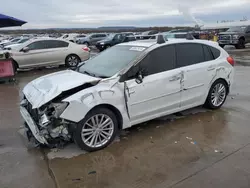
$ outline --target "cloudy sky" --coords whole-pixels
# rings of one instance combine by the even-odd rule
[[[8,0],[1,4],[0,9],[0,13],[6,14],[29,22],[21,28],[42,28],[89,27],[112,26],[173,26],[189,24],[194,24],[195,21],[208,23],[209,22],[217,22],[217,20],[240,20],[245,16],[250,20],[250,0],[150,0],[89,0]]]

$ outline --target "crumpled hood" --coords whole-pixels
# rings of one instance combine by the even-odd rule
[[[101,78],[96,78],[70,70],[64,70],[66,71],[62,71],[50,74],[36,79],[29,83],[24,87],[23,92],[28,101],[31,103],[33,108],[38,108],[50,101],[59,95],[64,91],[66,91],[82,85],[84,84],[93,82],[101,80]]]

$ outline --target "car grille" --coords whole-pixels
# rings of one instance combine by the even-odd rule
[[[229,35],[221,35],[220,38],[220,40],[231,40],[231,36]]]
[[[29,102],[27,102],[27,104],[26,108],[29,113],[34,121],[37,123],[39,123],[39,119],[38,110],[36,109],[32,109],[32,104]]]

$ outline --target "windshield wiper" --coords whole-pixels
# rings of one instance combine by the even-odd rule
[[[83,73],[89,75],[93,77],[96,77],[96,75],[92,73],[86,72],[88,71],[83,71]]]

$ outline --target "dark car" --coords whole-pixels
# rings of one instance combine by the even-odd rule
[[[171,33],[188,33],[192,34],[192,36],[196,39],[200,39],[200,31],[187,29],[178,29],[176,30],[172,30],[168,32]]]
[[[146,31],[142,33],[140,34],[142,35],[137,35],[136,38],[138,40],[142,40],[149,39],[153,36],[151,35],[155,35],[159,33],[158,31],[154,30],[149,30],[151,31]]]
[[[235,46],[236,49],[241,49],[245,48],[245,44],[250,42],[250,26],[237,26],[229,28],[226,32],[223,32],[219,33],[218,41],[219,45],[223,48],[226,45],[231,45]]]
[[[132,34],[134,33],[117,33],[115,34],[110,34],[107,38],[96,43],[96,46],[98,50],[102,51],[108,48],[117,44],[125,42],[134,41],[136,40],[134,35]]]

